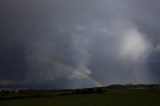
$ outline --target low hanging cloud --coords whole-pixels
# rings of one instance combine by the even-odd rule
[[[52,36],[48,39],[37,41],[38,46],[34,46],[34,42],[30,47],[30,51],[34,54],[29,54],[27,58],[29,63],[33,69],[28,69],[30,70],[27,74],[27,80],[30,79],[36,83],[57,81],[61,77],[69,81],[65,83],[70,83],[70,80],[74,80],[78,84],[86,79],[87,83],[83,85],[76,85],[73,83],[66,87],[87,87],[86,85],[92,86],[96,86],[91,80],[91,82],[86,78],[84,76],[89,74],[94,79],[100,81],[98,82],[103,82],[104,86],[109,84],[118,83],[148,83],[152,80],[150,77],[149,73],[147,73],[146,62],[147,57],[151,51],[150,48],[150,43],[145,34],[139,32],[132,22],[120,20],[122,19],[117,19],[112,21],[114,22],[110,22],[110,27],[101,22],[83,25],[75,25],[67,37],[65,39],[65,35],[61,36],[58,43],[54,44],[54,36]],[[94,65],[96,61],[101,61],[100,58],[103,58],[103,64],[105,65],[101,71],[101,65],[97,64],[95,70],[92,65]],[[121,23],[119,28],[114,25]],[[128,76],[124,77],[125,73]],[[68,39],[69,42],[64,41]],[[96,58],[98,60],[92,60]],[[53,60],[53,64],[49,64],[52,62]],[[60,62],[54,62],[58,60]],[[77,69],[79,71],[73,71]],[[60,40],[64,39],[63,42]],[[66,31],[62,33],[67,33]],[[77,68],[70,68],[75,67]],[[80,74],[83,73],[83,75]]]

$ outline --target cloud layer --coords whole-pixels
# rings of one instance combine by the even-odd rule
[[[160,17],[159,12],[158,0],[123,0],[119,1],[113,0],[45,0],[47,1],[39,0],[31,1],[21,0],[11,1],[5,0],[0,3],[3,9],[0,10],[2,17],[0,18],[0,22],[2,22],[1,26],[0,61],[0,79],[2,83],[0,86],[5,87],[41,88],[79,88],[96,86],[93,80],[88,80],[87,76],[105,85],[121,83],[159,83],[160,79],[159,78],[160,72],[158,71],[160,67],[158,65],[160,61],[159,54],[159,46],[160,42],[159,31],[160,26],[159,21]],[[13,83],[7,83],[9,82],[15,82]]]

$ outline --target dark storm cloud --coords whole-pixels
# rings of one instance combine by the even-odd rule
[[[90,81],[78,72],[69,69],[62,64],[64,64],[76,67],[77,70],[83,68],[82,73],[84,73],[103,83],[104,85],[116,83],[159,83],[159,77],[158,67],[159,61],[159,46],[160,41],[159,32],[160,24],[159,20],[160,18],[158,0],[123,0],[119,1],[113,0],[45,0],[47,1],[39,0],[32,1],[30,0],[5,0],[0,1],[1,7],[0,11],[1,15],[0,20],[1,24],[0,37],[1,40],[0,45],[0,85],[10,87],[39,88],[71,88],[95,86],[92,81]],[[56,63],[55,61],[61,62],[61,65]]]

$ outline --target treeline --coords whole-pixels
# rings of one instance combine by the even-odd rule
[[[119,89],[124,89],[122,90],[129,89],[139,89],[156,90],[160,90],[160,84],[153,84],[147,85],[143,84],[135,85],[129,84],[127,85],[112,85],[105,87],[86,88],[82,89],[73,89],[57,90],[50,90],[42,89],[36,90],[28,89],[26,90],[22,89],[14,90],[8,89],[10,90],[5,90],[5,89],[0,91],[0,100],[9,99],[17,99],[32,98],[49,97],[61,96],[70,95],[87,94],[99,94],[103,93],[107,92],[106,93],[110,91],[110,90]]]
[[[160,89],[160,84],[141,84],[135,85],[131,84],[123,85],[118,84],[120,85],[116,84],[118,85],[112,85],[105,87],[108,89]]]
[[[58,91],[52,90],[43,90],[45,89],[35,90],[30,89],[26,90],[22,89],[17,90],[13,90],[9,89],[10,90],[1,90],[0,93],[0,100],[9,99],[18,99],[31,98],[35,98],[46,97],[55,96],[57,92]]]
[[[100,87],[97,87],[93,88],[87,88],[81,89],[67,90],[63,90],[61,93],[60,91],[58,95],[60,96],[69,95],[85,94],[100,94],[106,92],[106,88],[102,87],[104,88]]]

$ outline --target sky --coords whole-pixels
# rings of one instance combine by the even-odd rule
[[[1,0],[0,3],[0,76],[0,88],[15,88],[42,89],[40,88],[49,89],[58,89],[79,88],[103,86],[114,84],[160,84],[160,29],[160,13],[159,0]]]

